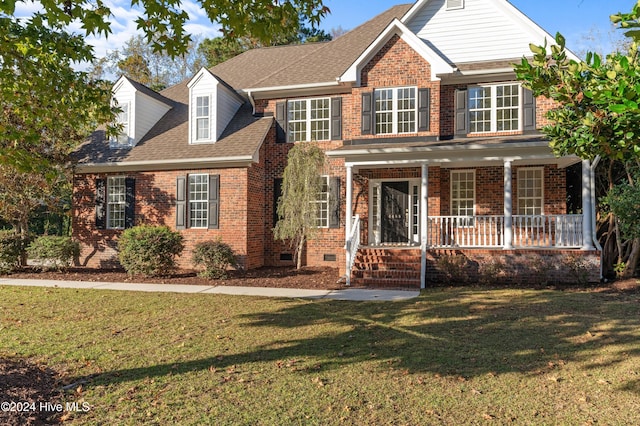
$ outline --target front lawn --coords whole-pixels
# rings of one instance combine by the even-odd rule
[[[416,300],[394,303],[287,300],[217,295],[160,294],[41,288],[0,287],[0,358],[23,359],[52,368],[60,374],[61,386],[69,384],[65,402],[89,403],[89,410],[63,413],[69,424],[451,424],[636,424],[640,411],[640,293],[460,288],[428,290]]]

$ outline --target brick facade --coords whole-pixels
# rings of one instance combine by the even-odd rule
[[[135,223],[161,224],[176,228],[176,177],[194,173],[220,174],[220,192],[219,229],[187,229],[180,232],[185,236],[186,250],[179,260],[180,266],[191,268],[191,251],[197,242],[219,238],[231,245],[239,256],[243,268],[290,265],[292,261],[286,259],[293,251],[287,244],[274,240],[272,231],[275,215],[274,182],[282,177],[287,160],[287,155],[293,144],[276,142],[276,122],[259,150],[259,162],[249,167],[137,172],[122,174],[135,179]],[[454,135],[455,114],[454,107],[456,89],[465,89],[467,85],[443,85],[441,81],[431,81],[431,65],[399,37],[394,35],[362,70],[360,87],[346,88],[342,94],[330,93],[326,97],[340,96],[342,101],[342,140],[316,142],[325,151],[341,148],[345,140],[362,139],[373,143],[378,138],[394,138],[400,143],[406,138],[451,139]],[[362,168],[354,173],[353,212],[345,212],[346,188],[346,172],[343,159],[332,158],[327,160],[323,174],[340,177],[340,195],[341,215],[339,229],[320,229],[317,238],[308,242],[304,254],[304,263],[313,266],[330,266],[338,268],[341,274],[345,272],[345,222],[354,214],[359,214],[362,221],[362,243],[367,244],[369,237],[370,189],[372,180],[421,179],[420,167]],[[428,131],[397,135],[361,135],[362,94],[376,89],[405,86],[430,89],[430,122]],[[122,230],[98,230],[95,226],[95,179],[108,176],[104,174],[76,174],[74,178],[73,213],[73,235],[82,245],[80,263],[87,266],[106,267],[117,265],[117,240]],[[475,170],[476,215],[503,215],[504,206],[504,170],[502,166],[464,167]],[[565,171],[552,164],[529,166],[513,166],[513,206],[517,206],[517,175],[519,167],[544,167],[544,214],[566,214],[566,184]],[[521,252],[467,250],[462,253],[472,264],[485,265],[497,259],[510,265],[510,276],[522,277],[523,271],[536,262],[531,256],[541,256],[545,263],[556,255],[569,260],[573,252],[531,252],[523,258]],[[428,180],[428,215],[433,216],[451,215],[450,172],[461,168],[430,164]],[[275,115],[277,103],[288,98],[256,100],[255,113],[261,115]],[[538,99],[536,113],[537,127],[547,124],[544,113],[555,105],[549,99]],[[444,276],[435,266],[445,252],[436,250],[430,254],[430,273],[432,277]],[[481,137],[519,135],[523,132],[504,132],[496,134],[468,135]]]

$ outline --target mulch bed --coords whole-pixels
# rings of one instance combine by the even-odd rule
[[[0,410],[0,425],[47,425],[59,423],[63,414],[53,407],[57,404],[63,404],[61,385],[56,378],[56,372],[23,359],[0,359],[0,402],[2,406]]]
[[[217,280],[211,280],[197,276],[197,272],[193,270],[180,270],[168,277],[156,277],[152,278],[139,276],[132,277],[122,270],[114,269],[73,268],[63,271],[41,271],[28,267],[20,271],[13,273],[6,277],[20,279],[38,279],[97,282],[119,282],[148,283],[223,286],[238,286],[261,287],[315,289],[338,289],[343,288],[343,284],[338,283],[339,276],[336,268],[305,267],[300,270],[288,267],[268,267],[244,271],[229,271],[229,278]]]

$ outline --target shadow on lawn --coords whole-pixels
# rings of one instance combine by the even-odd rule
[[[331,369],[373,360],[379,361],[380,368],[392,368],[409,372],[429,372],[445,376],[470,378],[482,375],[517,372],[527,375],[543,374],[566,363],[583,362],[585,372],[621,362],[640,355],[640,299],[638,295],[545,291],[522,293],[473,289],[437,291],[412,301],[388,303],[355,303],[330,301],[283,303],[284,308],[275,312],[258,312],[242,316],[248,333],[265,333],[268,344],[249,352],[235,353],[222,352],[196,360],[108,372],[96,378],[96,383],[114,383],[213,368],[219,369],[257,362],[272,361],[303,360],[300,373]],[[291,329],[290,340],[269,340],[268,328]],[[620,385],[620,389],[640,394],[638,382],[628,381]],[[300,334],[298,327],[319,327],[311,336]]]

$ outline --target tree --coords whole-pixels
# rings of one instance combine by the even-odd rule
[[[317,233],[318,202],[317,204],[318,195],[322,190],[321,172],[325,163],[325,154],[317,145],[310,143],[296,144],[289,152],[287,165],[284,171],[282,185],[282,196],[278,199],[277,209],[278,221],[273,231],[275,239],[288,240],[294,250],[294,256],[298,270],[302,267],[302,252],[306,241],[313,238]]]
[[[289,33],[290,29],[300,27],[300,16],[308,20],[312,26],[317,26],[323,16],[330,12],[321,0],[232,0],[198,0],[210,20],[221,25],[221,30],[224,36],[231,39],[250,35],[267,44],[272,38]],[[154,51],[163,51],[173,57],[182,55],[188,51],[188,44],[191,39],[185,28],[185,24],[190,15],[182,9],[180,0],[132,0],[130,5],[142,7],[141,16],[136,19],[137,28],[143,32],[147,42],[151,44]],[[61,28],[78,21],[86,35],[95,34],[108,35],[111,31],[110,17],[112,13],[103,1],[81,0],[52,0],[41,3],[42,12],[36,13],[33,18],[38,20],[38,26],[53,25]],[[26,3],[26,0],[12,0],[0,3],[0,12],[10,17],[14,16],[17,3]]]
[[[528,61],[525,57],[514,69],[525,87],[531,88],[535,96],[544,96],[557,102],[558,106],[547,113],[551,124],[544,127],[543,131],[549,139],[551,148],[558,156],[574,154],[583,159],[594,160],[597,156],[627,166],[640,163],[640,61],[638,55],[639,23],[640,1],[630,14],[620,14],[611,17],[612,21],[629,30],[625,34],[632,38],[628,51],[610,53],[605,60],[599,55],[588,51],[585,61],[579,62],[568,58],[564,37],[558,33],[555,38],[557,45],[550,46],[550,55],[546,45],[530,45],[534,60]],[[617,235],[618,264],[625,263],[623,276],[631,276],[636,270],[640,257],[640,236],[632,236],[627,249],[623,247],[619,230],[615,220],[611,220],[615,227],[615,232],[608,232],[608,236]],[[627,168],[628,186],[638,185]]]

